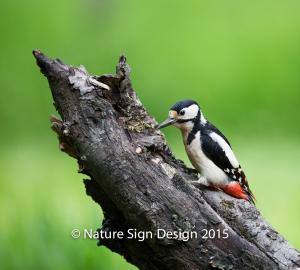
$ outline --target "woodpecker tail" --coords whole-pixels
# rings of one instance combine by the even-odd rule
[[[231,182],[221,188],[224,192],[236,198],[243,199],[255,204],[255,198],[254,196],[248,187],[244,189],[240,184],[239,182],[235,181],[231,181]]]

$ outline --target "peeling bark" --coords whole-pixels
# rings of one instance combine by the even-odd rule
[[[199,237],[188,241],[180,239],[159,239],[155,237],[141,242],[134,239],[102,239],[99,243],[122,255],[130,262],[142,269],[297,269],[300,265],[300,254],[264,220],[255,206],[245,201],[235,199],[221,192],[196,188],[189,183],[196,178],[195,170],[185,167],[182,161],[175,159],[167,145],[163,134],[154,128],[157,123],[147,112],[133,90],[129,77],[130,69],[124,56],[120,57],[115,75],[90,76],[83,67],[74,67],[66,65],[59,60],[52,60],[37,50],[33,53],[42,72],[48,79],[56,108],[63,120],[51,117],[52,129],[58,134],[60,149],[78,160],[80,171],[91,178],[84,181],[87,194],[100,205],[104,213],[104,219],[101,230],[108,231],[123,231],[125,235],[129,227],[139,230],[155,232],[159,229],[178,231],[197,232]],[[228,231],[228,238],[216,237],[203,239],[204,230]]]

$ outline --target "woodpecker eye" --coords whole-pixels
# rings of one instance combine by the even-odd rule
[[[182,109],[179,113],[182,117],[185,113],[184,109],[183,111]]]

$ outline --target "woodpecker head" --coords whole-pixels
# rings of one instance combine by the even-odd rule
[[[200,121],[204,124],[206,121],[201,112],[199,105],[195,101],[191,100],[184,100],[178,102],[172,106],[169,112],[169,117],[156,127],[159,128],[159,129],[170,125],[174,125],[182,130],[190,130],[193,128],[194,124],[196,121]]]

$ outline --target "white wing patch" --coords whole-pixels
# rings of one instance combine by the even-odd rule
[[[212,131],[209,135],[215,142],[219,144],[219,145],[223,150],[225,153],[225,154],[230,162],[233,168],[237,168],[239,167],[239,163],[232,150],[225,140],[219,135],[217,133],[213,132]]]

